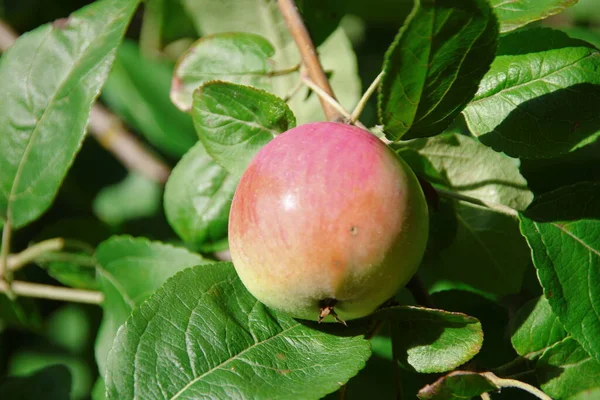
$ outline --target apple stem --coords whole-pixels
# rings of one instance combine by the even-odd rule
[[[295,0],[278,0],[278,4],[289,31],[295,42],[299,50],[304,65],[308,74],[312,81],[331,97],[335,99],[335,96],[322,66],[319,60],[316,49],[294,1]],[[328,121],[336,121],[341,119],[342,114],[321,97],[320,98],[321,105]]]

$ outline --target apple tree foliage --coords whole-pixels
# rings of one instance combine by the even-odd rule
[[[0,67],[0,226],[2,230],[0,320],[0,399],[220,399],[417,398],[424,399],[505,398],[600,399],[600,31],[585,26],[600,23],[600,5],[591,0],[506,0],[296,1],[341,106],[351,111],[375,77],[383,72],[377,91],[360,119],[410,165],[421,181],[430,207],[430,239],[416,279],[373,315],[341,325],[299,321],[263,306],[245,289],[230,262],[225,261],[229,207],[241,174],[259,149],[279,134],[303,123],[325,120],[318,95],[303,84],[300,54],[274,0],[115,0],[42,2],[27,0],[19,7],[0,1],[0,18],[25,33],[11,45],[3,45]],[[137,134],[136,142],[173,169],[166,183],[116,160],[106,149],[115,149],[116,133],[125,125]],[[100,141],[87,137],[94,103],[100,103],[123,122],[108,124]],[[40,285],[54,293],[69,292],[73,303],[56,302]],[[46,19],[30,16],[37,6]]]

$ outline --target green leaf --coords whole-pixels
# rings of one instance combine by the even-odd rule
[[[568,34],[571,38],[583,40],[593,45],[597,48],[600,48],[600,33],[596,30],[590,29],[585,27],[575,26],[566,26],[559,29]]]
[[[51,400],[70,400],[71,384],[71,377],[68,369],[62,365],[54,365],[46,368],[26,377],[7,377],[0,380],[0,398],[5,399],[34,400],[42,399]]]
[[[594,390],[597,392],[600,388],[600,363],[592,357],[572,338],[566,338],[546,351],[538,361],[536,367],[536,373],[541,384],[541,388],[554,399],[568,399],[581,398],[585,399],[585,392]],[[586,397],[591,400],[593,397]]]
[[[263,36],[273,43],[277,43],[277,48],[284,48],[291,42],[291,38],[283,21],[276,2],[256,0],[223,0],[216,2],[209,0],[182,0],[183,4],[194,21],[199,32],[205,35],[226,32],[247,32]],[[296,2],[313,40],[318,47],[335,29],[344,13],[346,0],[329,0],[325,2],[318,0],[298,0]]]
[[[600,133],[600,117],[597,110],[600,105],[600,74],[597,69],[600,62],[600,51],[585,42],[569,38],[565,33],[546,28],[539,28],[515,32],[501,39],[497,56],[490,70],[481,83],[479,90],[464,112],[470,130],[485,144],[513,156],[527,158],[551,157],[567,153],[594,141]]]
[[[523,239],[519,234],[517,222],[510,216],[466,202],[442,199],[439,210],[431,210],[431,231],[429,247],[420,270],[422,277],[430,291],[444,290],[452,287],[480,291],[500,295],[515,293],[520,290],[524,271],[529,262],[529,251]],[[438,187],[492,203],[500,204],[517,209],[525,209],[533,197],[527,187],[527,183],[518,170],[518,161],[497,153],[469,137],[455,133],[448,133],[438,137],[414,140],[394,146],[398,153],[417,173]]]
[[[222,80],[267,89],[271,87],[269,76],[271,69],[270,59],[274,54],[274,48],[267,40],[260,36],[248,33],[222,33],[204,37],[197,41],[179,60],[175,69],[171,89],[171,98],[174,104],[182,110],[190,111],[192,107],[192,96],[194,91],[206,82],[214,80]]]
[[[454,131],[436,137],[412,140],[393,146],[397,153],[412,166],[416,173],[422,176],[432,183],[461,194],[492,203],[501,204],[519,210],[524,210],[533,201],[533,195],[527,186],[527,182],[519,171],[519,160],[511,158],[491,150],[474,139]]]
[[[171,64],[147,58],[140,54],[140,50],[135,42],[125,40],[119,50],[114,65],[102,93],[102,98],[119,116],[123,117],[128,124],[133,127],[148,139],[154,146],[168,154],[178,157],[184,154],[197,140],[190,116],[180,111],[170,100],[170,90],[173,68]]]
[[[515,327],[511,337],[511,341],[515,349],[520,356],[530,359],[534,359],[541,355],[544,351],[567,337],[567,333],[562,326],[557,316],[553,313],[550,305],[548,301],[545,297],[541,297],[528,302],[520,308],[515,318],[514,327]]]
[[[251,160],[262,147],[276,136],[294,127],[296,122],[293,114],[285,102],[281,99],[267,92],[255,88],[224,82],[208,82],[194,93],[193,107],[192,114],[197,132],[206,150],[214,159],[234,176],[241,177]]]
[[[455,371],[439,379],[431,385],[428,385],[419,391],[418,396],[420,400],[457,400],[473,398],[487,392],[497,389],[497,386],[487,377],[483,374],[473,372],[461,371]]]
[[[498,18],[500,25],[500,32],[505,33],[516,29],[532,22],[541,20],[561,12],[565,9],[576,4],[579,0],[512,0],[508,1],[504,0],[489,0]]]
[[[548,159],[522,159],[520,169],[523,175],[527,180],[530,188],[534,193],[539,194],[581,182],[590,181],[600,181],[600,168],[596,168],[600,163],[600,140],[591,144],[559,157]],[[547,178],[552,176],[552,180]]]
[[[93,205],[93,211],[100,220],[111,226],[119,226],[130,220],[138,219],[155,215],[161,209],[162,186],[158,183],[137,172],[131,172],[120,182],[114,185],[103,188],[98,194],[94,200]]]
[[[586,390],[579,393],[573,396],[569,397],[569,399],[567,400],[594,400],[600,398],[600,388],[593,388],[595,389]]]
[[[598,195],[600,192],[600,182],[581,182],[576,184],[563,187],[537,197],[524,214],[529,218],[538,221],[576,220],[581,219],[600,219],[600,199]]]
[[[104,374],[106,367],[106,359],[114,338],[119,327],[123,324],[134,308],[138,306],[151,295],[171,276],[185,268],[196,265],[207,263],[202,257],[183,248],[179,248],[158,242],[152,242],[146,239],[126,236],[114,236],[104,242],[97,248],[96,257],[99,264],[98,271],[98,278],[105,296],[103,304],[104,316],[95,346],[96,358],[100,371]]]
[[[399,356],[400,363],[409,369],[422,373],[436,373],[450,371],[467,362],[478,353],[481,348],[483,340],[483,333],[480,322],[476,319],[465,314],[411,306],[399,306],[380,311],[375,314],[375,318],[390,320],[392,324],[397,324],[393,331],[399,332],[393,338],[393,343]]]
[[[106,385],[109,399],[194,399],[207,395],[217,398],[316,399],[338,389],[362,368],[371,353],[369,342],[358,334],[352,334],[345,326],[329,326],[335,335],[316,329],[317,324],[301,323],[288,316],[274,312],[260,303],[247,292],[230,263],[219,263],[187,269],[169,280],[150,299],[135,310],[118,334],[110,354]],[[145,385],[137,385],[141,378]]]
[[[378,110],[387,137],[392,140],[431,136],[441,133],[464,108],[476,92],[480,81],[488,70],[495,54],[497,41],[497,23],[493,13],[485,0],[420,0],[415,2],[415,8],[386,54],[383,69],[385,74],[379,87]]]
[[[221,240],[227,237],[228,218],[232,199],[237,186],[238,180],[215,162],[206,152],[202,143],[198,142],[181,160],[173,170],[168,180],[165,188],[164,203],[166,217],[173,230],[186,242],[198,248]]]
[[[540,282],[553,310],[571,336],[579,342],[583,348],[598,360],[600,359],[600,320],[599,310],[600,287],[596,284],[600,278],[600,198],[600,182],[576,185],[541,195],[525,214],[520,216],[522,232],[530,246]]]
[[[273,45],[275,52],[270,63],[273,71],[283,71],[298,65],[302,60],[275,1],[251,0],[183,0],[184,5],[193,18],[199,31],[204,37],[216,34],[234,32],[243,32],[261,36]],[[330,83],[341,104],[348,109],[353,108],[361,97],[361,90],[356,57],[352,45],[343,28],[339,27],[334,31],[335,24],[320,22],[324,20],[336,20],[343,9],[339,4],[347,2],[340,0],[306,0],[296,2],[300,9],[305,8],[309,29],[314,26],[313,32],[319,31],[316,43],[321,62],[325,70],[333,73]],[[307,89],[297,90],[302,81],[299,72],[287,75],[279,76],[271,80],[271,85],[268,89],[281,98],[291,97],[288,103],[295,115],[299,125],[305,123],[325,120],[317,95],[306,98]],[[323,33],[334,32],[321,44],[319,39],[326,39]]]
[[[139,0],[102,0],[76,11],[68,18],[44,25],[20,37],[17,41],[2,57],[0,63],[0,80],[3,94],[0,98],[0,126],[2,130],[0,137],[0,218],[11,222],[15,229],[24,226],[37,218],[50,206],[67,171],[81,145],[92,104],[96,98],[114,59],[116,49]]]

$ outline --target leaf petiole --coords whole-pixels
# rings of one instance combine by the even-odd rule
[[[363,95],[359,101],[359,102],[353,111],[350,117],[350,124],[356,124],[365,108],[368,101],[378,87],[384,75],[383,70],[375,79]]]

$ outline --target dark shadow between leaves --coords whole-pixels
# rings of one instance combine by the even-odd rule
[[[565,33],[552,28],[541,27],[530,29],[517,31],[504,36],[499,43],[497,52],[497,56],[515,55],[521,55],[541,52],[570,47],[595,47],[589,43],[579,39],[572,38]],[[532,40],[532,38],[538,38],[538,40]]]
[[[521,160],[520,171],[527,181],[530,189],[535,193],[536,197],[544,193],[566,186],[582,182],[600,181],[600,140],[565,155],[548,159],[525,159]]]
[[[512,156],[520,156],[524,158],[546,158],[568,153],[587,140],[591,142],[593,137],[600,131],[600,115],[597,110],[600,103],[600,86],[586,83],[576,85],[534,98],[518,105],[503,121],[490,132],[479,136],[480,141],[498,151],[502,151]]]
[[[540,386],[546,384],[552,380],[557,378],[563,373],[565,369],[561,367],[546,364],[540,365],[536,365],[537,379]]]
[[[347,326],[345,326],[341,323],[325,322],[319,323],[315,321],[296,319],[297,322],[309,328],[325,333],[341,337],[352,337],[366,334],[372,326],[374,322],[372,316],[369,316],[355,320],[347,321],[346,320]]]
[[[574,185],[567,186],[539,196],[528,208],[524,213],[526,217],[537,222],[552,222],[571,221],[585,219],[589,219],[600,220],[600,182],[582,182]]]

